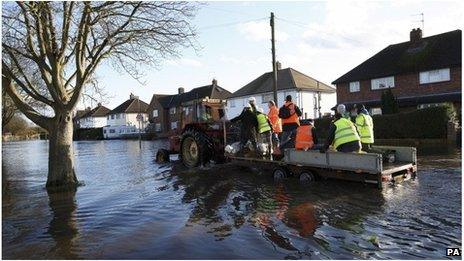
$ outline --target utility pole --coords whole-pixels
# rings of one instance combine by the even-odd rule
[[[271,32],[272,38],[271,37],[272,49],[272,57],[273,77],[273,91],[274,101],[277,107],[278,107],[277,98],[277,71],[275,55],[275,42],[274,23],[274,14],[275,13],[271,12],[270,23],[271,28]]]

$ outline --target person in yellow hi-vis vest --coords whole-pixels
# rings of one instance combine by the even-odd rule
[[[362,148],[365,152],[371,149],[371,144],[375,143],[374,142],[374,130],[373,120],[371,116],[369,114],[364,105],[361,105],[358,109],[358,115],[356,116],[355,123],[361,140]]]
[[[336,108],[335,118],[330,125],[329,134],[324,147],[320,149],[320,153],[325,153],[331,144],[338,152],[360,152],[361,148],[360,137],[354,124],[350,120],[343,117],[346,112],[346,108],[343,104],[339,104]]]
[[[259,138],[260,142],[261,142],[268,145],[268,150],[270,156],[271,149],[270,147],[272,143],[271,138],[272,140],[272,124],[271,124],[267,115],[263,113],[263,108],[258,108],[256,114],[258,125],[257,129],[260,137]]]

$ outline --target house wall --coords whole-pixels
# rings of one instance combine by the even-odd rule
[[[268,93],[260,94],[245,96],[231,98],[227,99],[226,112],[227,119],[231,119],[239,115],[242,111],[245,105],[247,104],[250,97],[256,97],[256,104],[258,108],[263,108],[264,112],[267,113],[269,109],[267,104],[269,100],[263,100],[263,98],[268,98],[273,99],[273,92]],[[284,100],[287,95],[291,95],[295,100],[296,95],[296,91],[290,89],[288,90],[282,90],[277,92],[278,98],[278,105],[281,106],[284,102]],[[234,103],[235,101],[235,106],[230,106]],[[268,97],[262,97],[266,95]]]
[[[412,97],[426,95],[446,93],[460,91],[462,86],[461,82],[462,78],[461,71],[461,67],[450,68],[450,81],[425,84],[419,84],[419,73],[414,73],[395,75],[395,87],[391,88],[392,91],[397,98],[404,97]],[[371,90],[371,80],[360,80],[360,91],[356,92],[350,93],[349,88],[349,83],[337,84],[337,99],[339,103],[354,102],[360,102],[374,100],[379,100],[380,102],[382,92],[386,89],[375,90]]]
[[[166,108],[165,110],[156,98],[151,101],[151,102],[147,110],[149,122],[155,124],[160,124],[161,128],[160,132],[165,132],[169,129],[166,123],[166,116],[168,115],[166,112]],[[158,110],[158,116],[154,118],[153,112],[154,110]]]
[[[107,125],[107,118],[105,117],[84,117],[86,118],[81,118],[79,121],[79,127],[82,128],[99,128],[104,126]]]
[[[138,127],[138,123],[136,118],[138,113],[120,113],[119,116],[119,120],[115,114],[107,115],[107,125],[112,126],[122,126],[126,125],[127,126],[132,125]],[[143,121],[141,125],[142,130],[147,126],[148,120],[148,114],[146,113],[142,113],[143,117]],[[111,115],[114,115],[114,119],[111,119]]]
[[[279,107],[284,104],[284,100],[287,95],[292,95],[293,100],[302,111],[302,118],[317,118],[314,108],[314,97],[317,96],[316,92],[306,91],[286,90],[278,92],[278,103]],[[231,98],[227,100],[226,112],[227,118],[230,119],[239,115],[242,111],[244,107],[248,102],[248,99],[252,96],[243,96],[241,97]],[[336,93],[321,93],[321,113],[330,112],[330,108],[336,105]],[[268,100],[264,100],[263,104],[263,99],[265,95],[261,94],[253,95],[256,99],[257,106],[263,109],[266,114],[269,110],[267,104]],[[273,95],[271,91],[270,93],[266,93],[266,95],[270,95],[271,99],[273,99]],[[232,99],[235,103],[236,106],[232,107]]]

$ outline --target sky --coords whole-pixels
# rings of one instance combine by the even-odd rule
[[[289,1],[261,2],[207,2],[201,6],[196,16],[191,22],[197,28],[200,50],[182,49],[180,58],[162,61],[158,68],[146,66],[142,69],[145,75],[142,83],[104,63],[97,71],[97,80],[107,94],[102,104],[112,109],[128,99],[131,92],[137,95],[144,101],[149,103],[153,94],[176,94],[179,87],[184,87],[187,92],[194,88],[210,84],[213,78],[217,79],[218,85],[232,92],[237,90],[264,73],[272,70],[272,65],[269,18],[272,11],[275,15],[276,57],[282,64],[282,68],[292,67],[318,80],[328,84],[389,45],[409,40],[409,33],[412,28],[422,28],[420,12],[424,14],[423,36],[425,37],[462,28],[462,21],[464,1],[401,1],[316,1],[294,2]],[[95,101],[83,100],[78,107],[95,106]]]

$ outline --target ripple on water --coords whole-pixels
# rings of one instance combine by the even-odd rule
[[[255,174],[251,171],[229,165],[186,170],[177,164],[157,164],[152,160],[157,148],[165,145],[161,142],[143,142],[141,151],[137,141],[88,141],[75,143],[77,177],[87,185],[78,188],[76,193],[48,195],[43,188],[47,170],[47,143],[40,141],[3,143],[2,245],[4,258],[103,259],[121,258],[152,259],[182,258],[209,259],[231,258],[256,259],[443,259],[445,247],[461,246],[461,167],[460,154],[420,157],[418,179],[380,190],[352,183],[328,181],[321,181],[306,187],[290,179],[276,185],[268,173]]]

